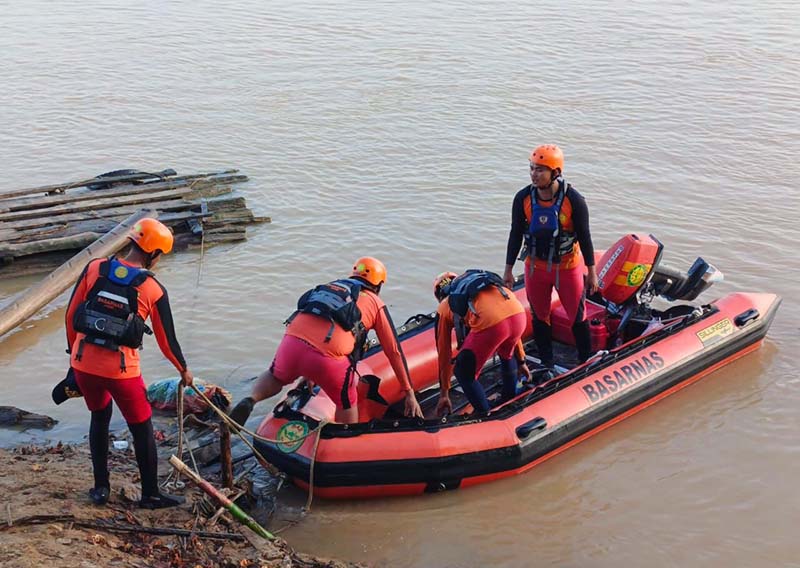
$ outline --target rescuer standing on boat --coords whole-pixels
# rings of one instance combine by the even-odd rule
[[[297,309],[287,320],[287,329],[270,367],[259,376],[249,397],[242,399],[230,413],[230,417],[240,425],[245,423],[257,402],[273,396],[301,376],[319,385],[336,405],[335,420],[341,423],[354,423],[358,421],[356,366],[366,349],[367,331],[375,329],[379,341],[405,393],[405,415],[422,418],[422,414],[411,383],[405,358],[387,307],[378,295],[388,273],[383,263],[373,257],[362,257],[355,262],[350,277],[317,286],[303,294],[298,301]]]
[[[525,310],[511,290],[505,287],[499,275],[484,270],[469,270],[459,276],[452,272],[445,272],[436,277],[433,284],[434,295],[439,302],[436,317],[436,338],[438,358],[440,397],[436,412],[440,415],[452,412],[452,404],[449,397],[450,378],[454,373],[464,393],[476,412],[486,412],[490,408],[484,388],[477,380],[477,376],[487,360],[495,354],[499,356],[503,383],[502,402],[510,400],[516,395],[518,378],[521,374],[530,380],[530,373],[525,362],[525,354],[521,339],[526,327]],[[458,354],[452,359],[452,332],[455,328]]]
[[[157,456],[149,403],[140,370],[139,351],[144,333],[153,333],[163,354],[179,371],[183,385],[192,385],[193,376],[186,364],[176,337],[167,291],[155,278],[150,269],[155,267],[162,255],[171,252],[174,237],[167,227],[155,219],[145,218],[135,224],[127,237],[133,242],[125,258],[96,259],[89,262],[80,276],[72,293],[66,315],[67,342],[75,377],[91,415],[89,438],[95,485],[88,493],[94,504],[103,505],[108,501],[110,490],[108,463],[109,426],[112,414],[112,399],[116,402],[130,429],[141,478],[142,493],[140,507],[152,509],[175,506],[181,503],[181,499],[161,494],[158,487]],[[149,316],[153,327],[152,332],[145,323]]]
[[[513,267],[523,240],[526,245],[520,258],[526,263],[524,277],[527,296],[532,309],[534,338],[544,367],[552,368],[554,364],[550,318],[552,288],[555,288],[570,320],[580,362],[586,361],[592,352],[589,325],[585,315],[586,289],[590,293],[597,292],[598,285],[593,246],[589,226],[589,214],[585,199],[562,177],[564,162],[562,150],[556,145],[546,144],[538,147],[529,155],[531,184],[519,190],[513,201],[511,228],[508,241],[504,279],[506,286],[513,287]],[[584,264],[588,270],[584,281]]]

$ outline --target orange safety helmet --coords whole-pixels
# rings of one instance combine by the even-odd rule
[[[458,277],[456,273],[449,271],[447,271],[437,275],[433,282],[433,289],[434,295],[438,301],[442,301],[447,296],[449,291],[446,287],[450,285],[454,279]]]
[[[172,232],[167,226],[153,218],[143,218],[135,224],[128,234],[128,238],[137,244],[144,252],[152,254],[157,251],[164,254],[169,253],[172,249],[174,240]]]
[[[551,170],[558,169],[563,172],[564,160],[563,152],[557,145],[549,144],[541,145],[532,151],[529,159],[531,164],[538,165],[543,165],[549,167]]]
[[[362,278],[372,285],[377,287],[384,283],[386,279],[387,273],[385,265],[379,260],[373,257],[362,257],[355,261],[351,275]]]

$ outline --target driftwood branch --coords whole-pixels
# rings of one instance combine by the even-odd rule
[[[143,533],[161,535],[171,535],[189,537],[195,536],[200,538],[242,541],[246,538],[240,533],[222,533],[203,531],[194,531],[169,527],[147,527],[128,524],[120,524],[107,521],[96,521],[80,519],[70,515],[34,515],[19,518],[6,525],[0,525],[0,531],[6,530],[20,526],[59,523],[70,523],[79,527],[118,532],[124,532]]]
[[[0,426],[22,426],[32,428],[48,429],[58,422],[49,416],[29,412],[12,406],[0,406]]]

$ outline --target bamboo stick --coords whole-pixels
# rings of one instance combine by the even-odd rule
[[[127,242],[127,232],[138,221],[147,216],[154,217],[159,214],[155,211],[145,209],[133,214],[107,234],[88,246],[37,284],[29,288],[24,292],[11,304],[0,310],[0,336],[10,331],[60,294],[76,281],[86,264],[91,260],[112,254],[124,246]]]
[[[177,457],[173,455],[169,460],[172,465],[179,473],[183,474],[191,480],[207,494],[215,499],[224,507],[228,510],[235,519],[249,528],[262,537],[271,540],[275,538],[272,534],[265,529],[239,507],[190,468]]]
[[[93,183],[113,183],[116,181],[124,181],[136,179],[134,176],[118,176],[120,177],[91,178],[86,180],[49,185],[10,191],[0,192],[0,200],[14,198],[27,195],[36,194],[49,194],[59,192],[63,192],[70,189],[84,187]],[[229,169],[218,172],[212,172],[195,174],[180,176],[168,176],[173,180],[189,180],[216,175],[237,173],[240,170],[234,169]],[[137,179],[148,179],[156,176],[152,174],[148,174],[143,178]]]

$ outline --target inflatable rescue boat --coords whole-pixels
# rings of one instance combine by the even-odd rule
[[[731,293],[708,304],[690,303],[723,275],[700,257],[685,273],[661,265],[663,245],[653,236],[631,234],[622,238],[604,253],[597,263],[600,291],[586,302],[595,355],[582,365],[576,365],[571,325],[554,292],[552,318],[558,376],[534,371],[534,380],[522,386],[519,396],[485,413],[473,413],[455,379],[450,394],[455,412],[441,419],[434,414],[439,394],[433,313],[414,316],[397,330],[426,419],[403,418],[401,388],[379,345],[374,342],[359,365],[359,424],[332,424],[334,404],[323,392],[299,383],[261,424],[256,434],[280,443],[255,440],[256,448],[300,487],[307,488],[313,463],[314,494],[327,498],[359,498],[410,495],[460,488],[519,474],[760,347],[781,301],[777,295],[765,293]],[[480,378],[491,404],[499,400],[501,379],[496,359],[486,364]],[[519,280],[514,291],[527,308],[523,284]],[[537,363],[533,342],[525,345],[531,363]]]

